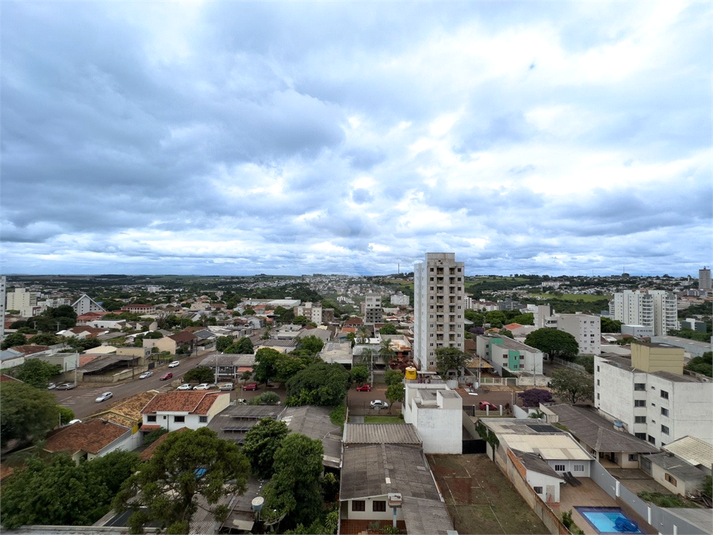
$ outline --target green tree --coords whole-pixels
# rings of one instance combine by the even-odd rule
[[[279,395],[271,391],[267,391],[256,397],[251,400],[250,403],[252,405],[275,405],[280,403],[280,399]]]
[[[387,323],[379,329],[379,333],[382,335],[394,335],[398,334],[398,332],[395,325],[391,323]]]
[[[404,374],[399,370],[389,369],[386,370],[384,378],[387,385],[391,385],[398,384],[402,383],[404,379]]]
[[[713,352],[704,352],[703,356],[692,358],[684,368],[689,371],[702,374],[712,378],[713,374]]]
[[[241,337],[235,342],[234,347],[235,349],[230,351],[230,353],[239,354],[254,354],[254,347],[251,340],[246,337]]]
[[[184,374],[183,380],[187,383],[192,382],[205,383],[209,383],[214,381],[215,377],[214,371],[210,367],[206,366],[198,366],[190,370]]]
[[[143,445],[148,446],[157,440],[162,436],[167,433],[169,433],[167,429],[163,427],[159,427],[159,428],[145,434],[143,438]]]
[[[621,329],[622,321],[614,320],[604,316],[601,316],[600,320],[601,330],[602,333],[620,333]]]
[[[446,348],[440,348],[436,350],[436,364],[438,372],[441,377],[445,377],[446,373],[450,370],[457,370],[458,375],[462,375],[464,366],[470,359],[470,357],[458,348],[448,347]]]
[[[396,402],[402,402],[404,398],[405,388],[403,383],[396,383],[388,386],[386,392],[386,397],[389,401],[392,404]]]
[[[279,351],[269,348],[260,348],[255,355],[255,361],[257,365],[254,370],[254,375],[257,382],[266,384],[272,380],[275,379],[278,374],[277,364],[281,354]]]
[[[245,316],[253,316],[255,315],[255,311],[253,308],[249,307],[248,307],[244,309],[243,314]]]
[[[64,339],[65,343],[74,349],[75,351],[80,352],[85,351],[92,348],[102,346],[101,342],[95,338],[89,338],[81,339],[74,337]]]
[[[286,424],[282,421],[278,421],[268,417],[261,420],[246,433],[242,450],[250,462],[253,474],[262,479],[269,479],[274,474],[274,457],[276,452],[289,432]]]
[[[519,314],[512,318],[512,323],[517,323],[521,325],[534,325],[534,313],[526,313],[524,314]]]
[[[305,316],[301,315],[299,316],[295,316],[293,320],[293,323],[299,325],[304,326],[310,323],[310,319]]]
[[[503,326],[507,322],[507,318],[504,312],[497,310],[499,311],[490,311],[485,314],[485,322],[490,324],[492,327],[499,328]]]
[[[534,331],[527,335],[525,340],[525,344],[538,349],[552,357],[558,357],[571,360],[578,354],[579,350],[578,344],[575,338],[569,333],[553,328],[542,328]]]
[[[30,443],[43,438],[47,432],[57,425],[59,412],[53,396],[50,392],[38,389],[21,382],[9,381],[4,383],[0,389],[0,423],[1,427],[0,438],[3,447],[7,445],[10,440],[17,440],[22,444]]]
[[[351,346],[353,348],[356,342],[356,334],[351,332],[346,335],[346,340],[351,342]]]
[[[593,400],[594,390],[593,378],[588,374],[569,368],[559,368],[553,372],[551,381],[552,389],[556,396],[573,405],[581,401]]]
[[[365,366],[357,366],[350,369],[351,380],[358,385],[362,385],[368,380],[369,376],[369,369]]]
[[[1,345],[2,350],[4,350],[13,347],[27,344],[27,339],[22,333],[16,332],[6,336]]]
[[[286,382],[288,399],[287,404],[291,406],[311,404],[321,406],[337,406],[344,400],[348,389],[350,377],[344,367],[336,363],[329,364],[324,362],[317,362],[309,366]]]
[[[58,406],[57,408],[60,415],[60,421],[63,426],[73,420],[75,415],[71,409],[62,406]]]
[[[216,341],[216,350],[222,352],[232,345],[234,341],[233,337],[229,336],[219,336]]]
[[[299,355],[287,354],[289,355],[281,354],[277,357],[275,364],[276,374],[275,379],[279,382],[284,383],[303,369],[307,367],[308,364]]]
[[[382,362],[388,365],[388,364],[395,356],[395,352],[391,348],[391,338],[387,338],[382,340],[380,346],[378,354]]]
[[[481,327],[485,321],[485,313],[479,312],[472,310],[464,310],[464,317],[468,320],[472,322],[476,326]]]
[[[274,309],[273,313],[279,323],[288,323],[292,322],[295,318],[294,313],[292,309],[286,309],[283,307],[279,306]]]
[[[312,439],[302,434],[292,433],[283,439],[274,456],[274,475],[264,489],[265,503],[264,511],[276,510],[279,516],[286,515],[285,524],[294,526],[298,524],[309,525],[319,518],[322,506],[320,478],[323,470],[323,447],[320,440]]]
[[[503,336],[513,339],[514,339],[514,335],[509,330],[504,328],[500,328],[498,332],[498,335],[502,337]]]
[[[147,506],[150,519],[159,521],[171,531],[185,533],[198,506],[196,502],[199,494],[205,499],[213,515],[222,517],[226,514],[225,507],[216,505],[221,497],[233,493],[243,494],[251,464],[235,443],[219,439],[213,431],[205,427],[197,430],[184,429],[179,432],[169,433],[165,440],[157,447],[151,460],[139,466],[138,471],[125,481],[113,504],[115,510],[121,511],[138,506]]]
[[[35,336],[29,339],[29,344],[40,345],[46,345],[48,346],[58,344],[60,341],[59,337],[52,333],[43,333]]]
[[[48,387],[49,379],[61,373],[62,367],[59,365],[52,364],[36,358],[28,359],[21,365],[12,370],[11,375],[16,378],[36,388],[45,389]]]
[[[109,493],[112,498],[118,493],[124,483],[135,471],[139,462],[139,458],[138,453],[119,450],[117,450],[83,464],[83,468],[90,474],[94,474],[108,489]],[[108,509],[109,503],[106,503]]]
[[[317,354],[324,348],[324,343],[322,339],[314,335],[310,335],[303,338],[299,341],[298,348],[308,351],[313,355]]]

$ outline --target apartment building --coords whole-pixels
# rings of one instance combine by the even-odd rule
[[[84,293],[80,298],[71,305],[75,312],[79,316],[92,312],[105,312],[105,310],[89,296]]]
[[[637,325],[653,327],[655,336],[667,335],[668,330],[676,330],[678,326],[676,297],[673,293],[661,290],[636,291],[627,290],[614,294],[609,304],[609,313],[612,318],[626,325]]]
[[[372,293],[366,295],[363,307],[364,319],[364,323],[368,325],[374,325],[379,323],[383,323],[383,312],[381,295]]]
[[[527,374],[540,376],[543,372],[543,353],[537,349],[507,337],[484,335],[478,335],[476,340],[477,350],[477,355],[491,363],[496,372],[502,377],[504,369],[516,375]]]
[[[414,358],[422,370],[436,371],[436,349],[443,347],[455,347],[464,351],[463,316],[465,299],[464,286],[465,269],[464,263],[455,261],[455,253],[427,253],[424,262],[416,263],[414,267]]]
[[[577,341],[580,355],[597,355],[601,353],[601,321],[599,316],[578,313],[572,314],[556,314],[550,305],[538,305],[534,313],[534,323],[536,328],[556,328],[572,335]]]
[[[699,290],[711,290],[712,288],[711,277],[711,273],[710,268],[706,267],[699,270]]]
[[[6,310],[18,310],[23,317],[31,317],[35,315],[35,309],[38,305],[37,304],[38,297],[36,292],[30,292],[23,288],[15,288],[15,291],[6,293]]]
[[[6,285],[6,276],[0,276],[0,332],[0,339],[4,338],[5,321]]]
[[[626,431],[658,447],[662,446],[687,435],[693,436],[708,443],[713,444],[713,380],[683,374],[684,350],[667,344],[635,343],[632,347],[631,359],[613,355],[595,356],[595,405],[604,416],[621,422]]]
[[[296,316],[303,316],[307,318],[314,323],[318,325],[323,324],[323,310],[321,304],[317,303],[307,302],[303,304],[296,307]]]
[[[402,293],[403,292],[398,292],[395,294],[390,296],[390,301],[392,305],[397,306],[407,306],[410,304],[410,300],[409,296]]]

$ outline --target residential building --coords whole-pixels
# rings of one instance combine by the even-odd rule
[[[200,366],[210,367],[215,375],[216,366],[218,370],[218,381],[226,379],[237,380],[245,373],[252,372],[255,362],[255,354],[227,354],[223,355],[218,352],[214,352],[201,361]]]
[[[18,310],[23,317],[31,317],[35,315],[35,308],[39,305],[37,304],[38,298],[37,293],[28,291],[24,288],[15,288],[13,292],[6,292],[6,310]]]
[[[669,452],[662,452],[641,458],[641,467],[644,472],[652,476],[652,478],[664,487],[670,492],[686,496],[694,494],[703,487],[706,475],[702,470],[684,460]]]
[[[461,454],[463,435],[462,429],[463,405],[462,399],[458,393],[450,389],[443,383],[418,383],[406,381],[402,411],[405,423],[412,424],[423,442],[424,453]]]
[[[402,293],[402,292],[398,292],[395,294],[390,296],[390,301],[392,305],[399,306],[409,306],[410,300],[409,296]]]
[[[117,450],[132,451],[141,444],[140,437],[132,433],[131,429],[102,419],[97,419],[86,422],[79,422],[63,427],[49,435],[43,448],[44,450],[52,453],[65,452],[77,463],[82,459],[91,460]]]
[[[230,402],[230,394],[210,391],[172,391],[157,394],[141,411],[142,417],[142,424],[141,431],[148,432],[161,428],[173,431],[186,427],[195,430],[199,428],[208,426],[213,417],[226,408]]]
[[[516,375],[543,375],[543,354],[540,350],[504,336],[490,335],[478,335],[476,339],[476,354],[490,363],[498,374],[502,377],[504,369]]]
[[[711,271],[709,267],[705,267],[699,270],[699,290],[712,290],[711,275]]]
[[[5,330],[6,296],[6,276],[0,276],[0,340],[4,339]]]
[[[258,424],[261,419],[266,418],[278,419],[280,414],[286,409],[283,405],[247,405],[239,403],[232,403],[212,418],[208,426],[212,430],[217,434],[219,438],[240,444],[244,443],[246,433],[254,426]]]
[[[703,333],[707,332],[707,330],[705,322],[698,320],[694,318],[687,318],[681,321],[680,324],[681,329],[689,329],[694,331]]]
[[[341,466],[341,455],[343,431],[341,426],[332,423],[330,417],[331,408],[309,405],[295,407],[288,407],[280,414],[279,419],[285,422],[290,432],[299,433],[322,442],[323,450],[323,464],[326,469],[338,470]]]
[[[86,294],[83,294],[80,298],[71,305],[75,312],[79,316],[92,312],[106,312],[106,310],[99,305],[99,304]]]
[[[631,359],[610,355],[595,356],[595,405],[606,418],[619,421],[625,431],[660,447],[682,437],[689,435],[713,444],[713,379],[683,374],[684,350],[667,344],[643,343],[639,342],[631,345]]]
[[[322,324],[323,317],[323,310],[321,304],[309,302],[305,302],[305,303],[296,307],[295,314],[297,316],[303,316],[307,318],[314,323],[318,325]]]
[[[635,325],[621,325],[621,335],[628,335],[637,338],[650,338],[654,336],[654,330],[653,326]]]
[[[662,449],[675,455],[703,471],[706,475],[711,476],[713,468],[713,445],[712,445],[692,436],[686,436],[665,445]]]
[[[661,290],[637,291],[626,290],[615,294],[609,304],[609,313],[612,319],[619,321],[626,325],[640,325],[653,327],[655,336],[667,334],[668,330],[678,329],[676,297],[673,293]]]
[[[156,309],[154,305],[131,303],[121,308],[119,312],[127,312],[133,314],[150,314],[155,313]]]
[[[538,305],[534,313],[534,322],[536,328],[556,328],[572,335],[577,340],[580,355],[597,355],[601,353],[600,341],[601,339],[601,321],[599,316],[590,315],[578,313],[574,314],[558,314],[552,309],[551,305]]]
[[[383,317],[382,299],[380,294],[369,293],[365,296],[364,307],[364,324],[371,325],[379,324],[384,322]]]
[[[416,263],[414,267],[414,359],[421,370],[436,371],[436,350],[443,347],[454,347],[464,351],[464,323],[463,308],[465,300],[464,285],[465,270],[464,263],[455,261],[455,253],[427,253],[424,262]]]

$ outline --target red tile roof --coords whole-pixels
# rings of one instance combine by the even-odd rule
[[[192,333],[186,331],[182,331],[168,337],[178,343],[187,343],[193,341],[197,339]]]
[[[363,322],[362,318],[356,317],[351,317],[345,321],[344,325],[359,325],[363,324]]]
[[[28,355],[49,350],[50,348],[49,346],[33,345],[22,345],[18,346],[15,346],[10,349]]]
[[[71,454],[81,451],[97,454],[104,448],[126,433],[131,431],[127,428],[101,419],[97,419],[86,422],[80,422],[60,429],[47,438],[44,449],[51,452],[67,451]]]
[[[163,427],[157,424],[143,424],[140,429],[141,431],[145,432],[149,432],[157,430],[162,428]]]
[[[522,325],[518,323],[510,323],[512,324],[505,325],[504,328],[510,330],[514,330],[519,328],[523,326]]]
[[[0,382],[9,382],[7,381],[23,382],[15,378],[5,374],[1,374],[0,377]]]
[[[173,391],[158,394],[142,409],[141,414],[151,414],[159,412],[184,412],[198,414],[205,414],[215,401],[217,392],[197,391]],[[205,400],[207,397],[209,401]]]
[[[98,355],[80,355],[79,358],[79,366],[80,368],[99,357]]]

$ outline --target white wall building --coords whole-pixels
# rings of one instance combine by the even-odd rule
[[[405,394],[402,411],[404,416],[404,422],[413,424],[422,440],[424,453],[462,454],[462,433],[463,419],[462,399],[458,393],[450,389],[444,384],[413,383],[406,381],[405,386]]]
[[[504,369],[517,375],[526,374],[543,375],[543,353],[539,350],[525,344],[509,338],[495,335],[478,335],[476,339],[476,354],[491,363],[498,374],[502,377]]]
[[[436,349],[443,347],[455,347],[464,350],[463,317],[465,300],[464,285],[465,270],[463,262],[456,262],[454,253],[427,253],[425,262],[415,264],[414,269],[414,359],[423,370],[435,371],[436,365]]]
[[[303,316],[308,318],[312,322],[318,325],[322,324],[322,320],[323,310],[321,304],[309,302],[303,304],[296,307],[296,316]]]
[[[534,323],[536,328],[556,328],[572,335],[577,341],[580,355],[597,355],[601,353],[601,348],[600,344],[601,336],[601,321],[599,316],[589,315],[577,313],[575,314],[556,314],[550,305],[538,305],[534,313]]]
[[[142,424],[141,431],[149,432],[162,427],[171,432],[185,427],[195,430],[201,427],[206,427],[213,417],[226,408],[230,402],[230,394],[206,391],[174,391],[157,394],[142,410]]]
[[[640,325],[653,327],[655,336],[666,335],[668,330],[674,330],[678,328],[676,296],[672,293],[660,290],[649,290],[648,292],[627,290],[614,294],[609,304],[609,313],[612,318],[627,325]]]
[[[636,337],[636,338],[649,337],[649,338],[654,336],[654,330],[653,326],[635,325],[621,325],[621,334]]]
[[[6,293],[6,310],[18,310],[23,317],[32,317],[35,313],[35,307],[38,307],[37,303],[38,297],[36,292],[30,292],[23,288],[15,288],[13,292]]]
[[[595,356],[595,405],[604,416],[623,423],[626,431],[659,447],[690,434],[710,444],[713,443],[713,381],[683,374],[683,349],[663,344],[637,343],[632,345],[632,359],[614,356]]]
[[[705,267],[699,270],[699,289],[704,290],[712,290],[711,275],[711,271],[709,267]]]
[[[83,294],[79,299],[72,304],[72,307],[78,316],[90,312],[106,312],[102,307],[86,294]]]
[[[390,296],[390,301],[392,305],[399,306],[408,306],[410,302],[409,296],[402,293],[403,292],[399,292]]]

